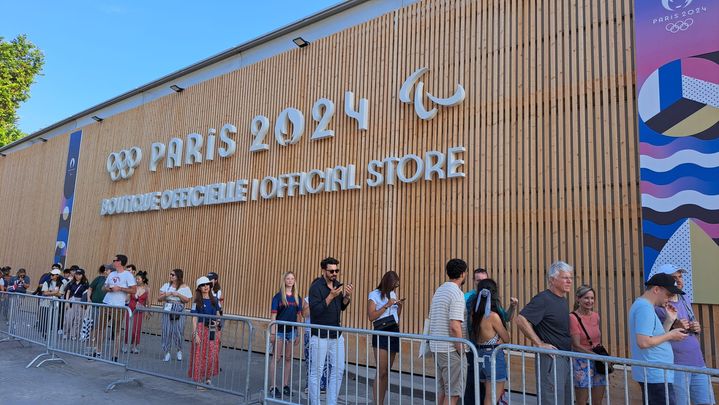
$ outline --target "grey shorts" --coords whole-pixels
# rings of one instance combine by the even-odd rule
[[[467,363],[465,354],[453,351],[448,353],[444,353],[438,352],[434,353],[437,365],[438,381],[439,389],[449,396],[461,396],[464,394],[467,375]]]

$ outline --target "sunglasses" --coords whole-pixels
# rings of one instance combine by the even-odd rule
[[[170,273],[169,275],[170,277],[174,277],[177,275],[173,273]]]
[[[332,270],[325,270],[331,274],[338,274],[340,271],[340,269],[336,269]]]
[[[116,262],[120,262],[120,260],[118,259],[114,259],[111,261]]]

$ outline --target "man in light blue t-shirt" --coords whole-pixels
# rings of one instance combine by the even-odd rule
[[[688,335],[681,329],[676,329],[666,332],[654,309],[655,306],[665,306],[672,295],[677,294],[684,295],[683,291],[678,288],[673,277],[666,274],[655,274],[645,283],[646,287],[644,294],[635,301],[631,307],[629,314],[629,333],[632,359],[655,363],[673,363],[673,352],[669,341],[680,341]],[[643,403],[650,405],[657,404],[675,403],[672,383],[674,379],[673,371],[632,366],[632,378],[639,383],[642,389]],[[667,383],[669,398],[666,397],[665,382]]]

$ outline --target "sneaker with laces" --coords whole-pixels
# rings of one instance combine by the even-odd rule
[[[180,351],[178,351],[176,355],[177,361],[182,361],[182,352]]]
[[[290,387],[286,385],[286,386],[283,387],[283,395],[287,397],[289,397],[291,395],[291,391]]]
[[[165,362],[169,362],[171,358],[171,356],[169,352],[167,352],[166,354],[165,352],[164,360]]]

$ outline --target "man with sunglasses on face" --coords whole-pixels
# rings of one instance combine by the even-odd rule
[[[645,284],[646,288],[644,294],[635,300],[630,310],[628,319],[631,354],[632,359],[656,363],[674,363],[674,357],[670,341],[682,341],[687,335],[683,329],[676,329],[666,332],[662,323],[655,311],[655,306],[665,306],[671,296],[676,294],[683,295],[683,291],[677,287],[676,282],[671,275],[660,273],[652,276]],[[640,386],[642,390],[643,402],[649,405],[670,404],[676,404],[673,387],[674,371],[632,366],[632,377]]]
[[[320,405],[320,379],[327,356],[331,365],[327,391],[326,405],[336,405],[343,375],[345,359],[344,339],[339,332],[312,328],[310,342],[311,367],[308,378],[310,404],[315,405]],[[341,312],[345,310],[350,303],[353,288],[351,284],[344,285],[337,280],[340,272],[338,260],[331,257],[322,260],[320,265],[324,274],[312,282],[309,291],[310,316],[314,325],[341,326]]]

